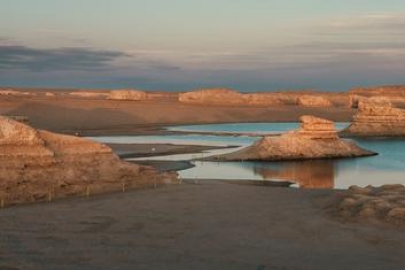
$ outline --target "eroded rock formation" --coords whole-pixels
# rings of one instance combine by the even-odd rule
[[[296,131],[287,132],[279,137],[265,137],[251,146],[236,152],[229,154],[212,157],[212,159],[228,161],[255,160],[264,160],[268,161],[283,160],[297,160],[312,159],[331,158],[352,157],[376,155],[376,153],[360,148],[352,141],[340,139],[337,134],[333,122],[323,119],[310,116],[304,116],[300,118],[302,122],[301,128]]]
[[[102,144],[91,141],[87,139],[53,133],[45,131],[38,131],[28,126],[5,117],[0,117],[0,201],[2,206],[20,203],[54,199],[72,195],[92,194],[126,189],[170,182],[175,176],[171,174],[161,175],[149,167],[140,166],[135,164],[122,161],[114,154],[110,148]]]
[[[370,137],[388,137],[405,136],[405,110],[392,107],[390,99],[384,98],[373,97],[368,99],[359,100],[358,107],[358,113],[354,116],[352,124],[347,128],[341,132],[342,135],[347,136]]]
[[[147,93],[142,91],[136,90],[112,90],[114,91],[110,91],[108,99],[113,100],[121,100],[138,101],[145,100],[148,98]]]
[[[68,94],[72,97],[88,99],[105,99],[109,97],[109,95],[108,93],[94,92],[88,92],[79,91],[75,92],[72,92]]]
[[[380,187],[367,186],[367,187],[350,186],[348,192],[339,197],[332,207],[331,211],[334,215],[344,219],[353,221],[378,220],[400,227],[405,228],[405,186],[401,185],[384,185]]]
[[[212,89],[203,89],[179,94],[179,101],[186,103],[210,105],[232,105],[261,106],[297,106],[295,105],[310,107],[346,107],[348,108],[352,106],[350,96],[345,93],[323,93],[311,91],[283,92],[244,93],[240,93],[234,90],[226,88],[214,88]]]
[[[298,105],[302,106],[313,107],[328,107],[332,106],[332,103],[326,98],[322,96],[310,95],[304,95],[299,97],[298,98]]]

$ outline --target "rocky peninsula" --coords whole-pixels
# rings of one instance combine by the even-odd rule
[[[376,153],[360,148],[353,142],[348,140],[340,139],[334,126],[333,122],[328,120],[311,116],[302,116],[300,119],[302,123],[300,130],[288,132],[278,137],[265,137],[251,146],[230,154],[215,156],[210,158],[217,160],[230,161],[257,160],[269,161],[314,159],[331,158],[355,157],[376,155]]]
[[[0,116],[0,199],[2,207],[15,204],[38,201],[52,200],[73,195],[86,195],[116,191],[124,191],[131,188],[152,186],[171,182],[176,176],[172,174],[159,174],[152,168],[122,161],[105,145],[82,138],[54,133],[42,130],[37,130],[29,126],[6,117]]]

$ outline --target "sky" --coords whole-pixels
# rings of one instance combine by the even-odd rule
[[[145,90],[158,90],[179,91],[209,87],[227,87],[246,92],[309,89],[329,91],[344,91],[357,86],[405,84],[405,0],[342,0],[338,1],[306,0],[114,0],[0,0],[0,85],[9,86],[103,88],[137,88]]]

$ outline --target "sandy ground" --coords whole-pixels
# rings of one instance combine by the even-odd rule
[[[377,269],[405,269],[405,236],[404,232],[356,224],[342,224],[325,216],[323,208],[332,191],[317,191],[230,184],[209,181],[196,184],[185,184],[122,194],[115,194],[85,199],[78,199],[10,208],[0,211],[0,269],[201,269],[245,270],[250,269],[332,269]]]
[[[0,114],[28,116],[30,123],[37,128],[68,133],[78,133],[82,135],[133,134],[143,134],[152,132],[164,125],[233,122],[274,122],[297,121],[301,115],[306,114],[322,117],[337,121],[350,121],[355,110],[343,108],[309,108],[294,106],[250,107],[199,106],[184,104],[170,100],[144,101],[139,102],[133,101],[86,100],[63,98],[48,99],[44,98],[30,98],[0,97]]]

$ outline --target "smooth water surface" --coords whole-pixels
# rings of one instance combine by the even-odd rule
[[[212,133],[236,133],[269,134],[278,134],[287,131],[291,130],[298,129],[301,123],[227,123],[225,124],[214,124],[194,125],[172,126],[167,128],[167,130],[174,131]],[[341,130],[348,126],[350,123],[343,122],[339,122],[334,124],[337,130]]]

